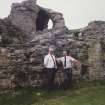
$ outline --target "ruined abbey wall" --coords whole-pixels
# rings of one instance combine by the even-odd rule
[[[43,70],[43,59],[47,52],[49,46],[52,45],[55,47],[55,55],[58,57],[62,56],[62,50],[65,49],[69,50],[71,55],[80,61],[80,65],[76,66],[74,64],[73,71],[73,78],[77,79],[81,78],[84,79],[88,79],[92,80],[97,79],[104,79],[105,77],[105,22],[103,21],[95,21],[88,24],[88,26],[81,29],[73,30],[68,29],[65,25],[65,22],[62,14],[53,10],[44,8],[41,7],[36,4],[36,0],[28,0],[18,4],[13,4],[10,15],[6,18],[2,20],[0,20],[0,87],[3,88],[11,88],[21,86],[21,87],[32,86],[36,87],[37,86],[43,86],[46,82],[46,74]],[[63,75],[62,68],[59,67],[59,69],[57,72],[55,82],[60,85],[63,81]],[[53,25],[52,29],[48,29],[48,21],[52,19]]]

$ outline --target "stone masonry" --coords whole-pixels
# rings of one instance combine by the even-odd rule
[[[73,65],[73,78],[76,79],[82,78],[85,79],[92,79],[90,80],[99,79],[104,79],[105,77],[105,22],[103,21],[94,21],[88,24],[88,26],[81,29],[74,30],[70,30],[65,26],[65,22],[62,14],[53,10],[41,7],[36,4],[36,0],[28,0],[21,3],[19,3],[13,4],[12,7],[10,15],[6,18],[4,19],[0,19],[0,88],[12,88],[20,86],[20,87],[24,87],[31,86],[31,87],[42,86],[46,84],[46,74],[44,70],[43,69],[43,59],[47,52],[49,46],[52,45],[55,47],[55,55],[58,57],[62,56],[62,51],[65,49],[69,50],[71,55],[80,61],[80,65],[77,66]],[[63,74],[62,69],[60,66],[58,72],[57,70],[56,76],[55,83],[59,85],[63,84]],[[52,20],[53,24],[53,25],[52,29],[48,30],[48,24],[49,20]]]

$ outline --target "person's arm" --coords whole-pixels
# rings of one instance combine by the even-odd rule
[[[44,61],[44,66],[47,67],[48,62],[48,58],[49,57],[45,56]]]
[[[79,61],[74,58],[70,56],[70,59],[73,63],[78,64],[79,64]]]

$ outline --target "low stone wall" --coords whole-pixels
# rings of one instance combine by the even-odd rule
[[[15,49],[11,47],[7,48],[0,48],[0,79],[0,88],[12,88],[20,86],[21,87],[27,87],[29,86],[34,87],[38,87],[45,86],[46,84],[46,73],[43,69],[43,57],[40,53],[39,51],[37,52],[36,50],[32,52],[28,50],[29,51],[22,49]],[[56,74],[55,82],[56,84],[61,85],[63,82],[64,77],[63,75],[62,68],[59,68]],[[77,77],[76,78],[80,76],[80,71],[77,71],[80,69],[74,69],[73,72],[74,70],[73,74]],[[39,52],[39,55],[37,53]],[[39,57],[39,60],[38,58]]]

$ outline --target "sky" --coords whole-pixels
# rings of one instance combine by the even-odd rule
[[[81,28],[87,26],[90,21],[98,20],[102,20],[105,21],[105,0],[37,0],[37,4],[43,7],[52,9],[56,11],[58,11],[62,13],[65,19],[65,22],[68,28],[72,29],[76,29]],[[24,1],[22,0],[0,0],[0,18],[3,18],[8,16],[9,15],[12,3]]]

